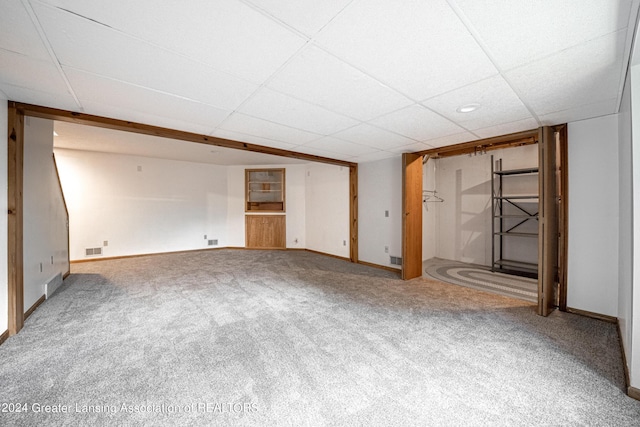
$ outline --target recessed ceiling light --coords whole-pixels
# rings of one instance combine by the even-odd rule
[[[469,113],[474,111],[480,108],[481,106],[480,104],[476,103],[469,103],[471,104],[466,104],[461,106],[456,109],[457,112],[462,113]]]

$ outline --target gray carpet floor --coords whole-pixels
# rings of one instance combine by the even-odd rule
[[[538,317],[530,303],[422,278],[404,282],[388,272],[308,252],[220,250],[75,264],[61,288],[28,319],[22,332],[0,346],[0,403],[20,403],[27,412],[0,412],[0,425],[94,425],[383,426],[569,425],[630,426],[640,424],[640,402],[626,397],[616,328],[612,324],[557,311],[547,318]]]
[[[490,267],[437,258],[432,258],[423,262],[423,268],[424,274],[433,279],[449,283],[498,294],[531,302],[537,303],[538,297],[538,286],[537,279],[535,279],[497,272],[492,272]]]

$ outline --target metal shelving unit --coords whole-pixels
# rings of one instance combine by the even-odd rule
[[[538,263],[526,262],[507,258],[504,252],[505,238],[538,238],[538,232],[524,231],[525,225],[531,221],[538,221],[538,202],[539,198],[538,194],[516,195],[503,194],[504,177],[538,174],[538,167],[507,170],[502,170],[502,158],[498,162],[497,168],[494,162],[493,156],[491,156],[491,172],[492,210],[492,271],[501,272],[535,278],[538,276]],[[530,206],[533,202],[536,208],[534,213]],[[509,213],[505,213],[507,206],[510,206]]]

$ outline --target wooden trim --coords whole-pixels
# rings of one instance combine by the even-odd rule
[[[386,266],[373,263],[371,263],[359,260],[357,263],[363,265],[370,267],[381,269],[392,272],[396,273],[401,274],[401,269],[394,268]]]
[[[402,280],[408,280],[422,276],[422,211],[423,207],[422,200],[422,178],[423,168],[422,157],[418,155],[410,153],[403,153],[402,156],[402,232],[401,236],[402,242]]]
[[[132,258],[163,255],[176,254],[190,253],[197,252],[212,251],[226,249],[246,249],[241,247],[217,247],[215,248],[207,248],[177,251],[150,253],[129,255],[108,257],[103,257],[86,259],[74,260],[70,261],[71,264],[75,264],[98,261],[103,261]],[[71,273],[68,273],[63,277],[65,278]]]
[[[640,389],[630,386],[627,389],[627,395],[632,398],[640,401]]]
[[[284,157],[349,167],[355,165],[355,163],[319,156],[236,141],[205,135],[127,121],[86,114],[16,102],[9,102],[23,115],[98,127],[110,129],[137,133],[191,142],[274,155]]]
[[[616,327],[619,340],[620,348],[622,359],[624,373],[625,381],[625,386],[628,391],[630,384],[630,378],[624,346],[621,329],[620,328],[620,324],[619,319],[616,319]]]
[[[8,161],[7,167],[8,171],[7,181],[8,197],[7,201],[8,205],[8,241],[7,245],[8,259],[8,317],[9,334],[14,335],[22,329],[24,322],[23,256],[23,178],[24,156],[24,114],[16,108],[15,103],[9,102],[8,109]]]
[[[9,337],[10,336],[9,331],[10,330],[6,330],[1,334],[0,335],[0,345],[6,341]]]
[[[63,279],[64,280],[68,277],[69,277],[71,273],[70,274],[70,270],[68,271],[65,273],[64,272]]]
[[[32,315],[34,311],[46,300],[46,296],[42,295],[24,314],[24,318],[25,320]]]
[[[566,311],[569,313],[583,316],[603,321],[610,323],[617,324],[618,320],[616,317],[606,315],[588,311],[584,310],[567,307]]]
[[[559,177],[560,181],[561,200],[560,207],[560,219],[559,230],[560,234],[559,263],[559,309],[566,312],[567,306],[567,289],[568,281],[567,277],[568,269],[568,234],[569,226],[568,221],[569,215],[568,202],[569,190],[568,185],[569,181],[568,170],[568,136],[567,132],[568,126],[565,124],[554,127],[560,135],[560,145],[559,149],[560,161],[560,173]]]
[[[421,151],[414,153],[423,156],[428,155],[434,158],[453,156],[478,152],[488,151],[515,146],[520,146],[538,143],[538,129],[514,133],[496,137],[488,138],[442,147]]]
[[[348,262],[352,262],[351,261],[349,258],[345,257],[343,257],[327,253],[313,250],[309,249],[303,249],[307,252],[313,253],[330,257],[334,258]]]
[[[358,206],[358,164],[349,167],[349,172],[350,206],[349,204],[350,212],[350,261],[356,263],[358,262]]]

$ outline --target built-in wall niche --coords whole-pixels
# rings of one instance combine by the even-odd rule
[[[285,169],[245,169],[246,212],[285,212]]]

